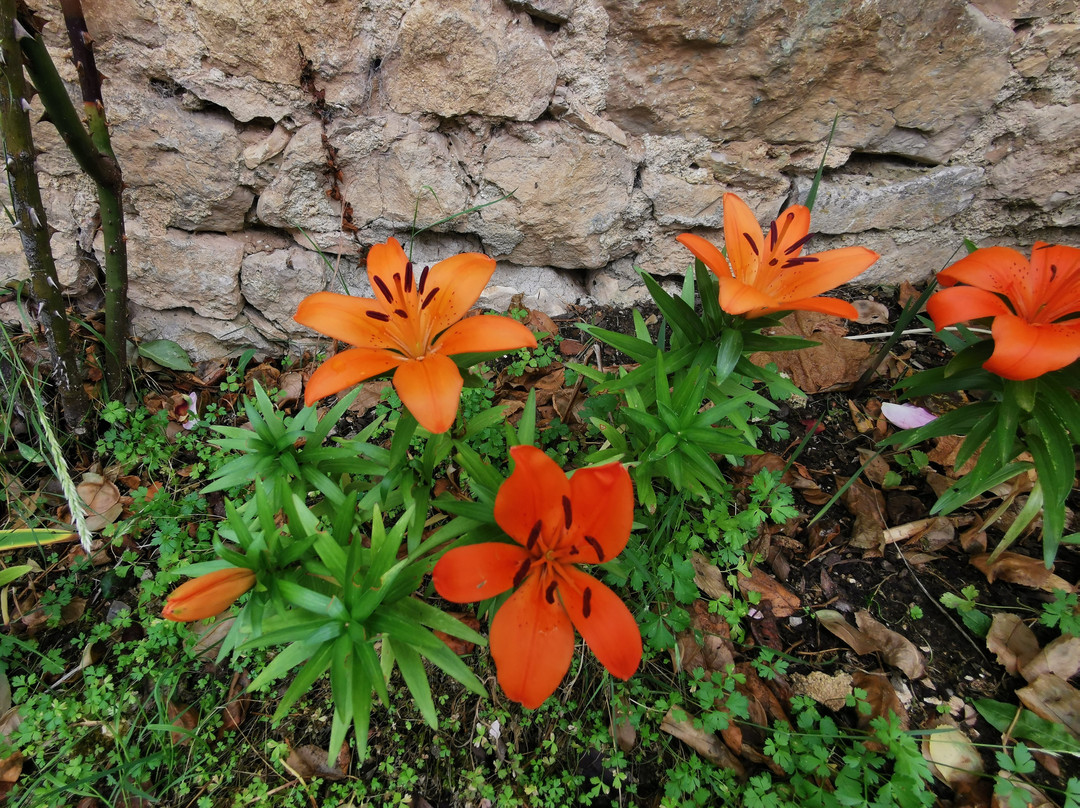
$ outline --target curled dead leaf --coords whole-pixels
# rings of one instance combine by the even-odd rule
[[[922,754],[929,764],[931,771],[936,778],[955,790],[964,785],[970,785],[977,781],[985,771],[981,755],[966,734],[948,718],[943,718],[931,725],[934,731],[924,736],[922,744]]]
[[[925,658],[921,651],[909,640],[898,633],[887,628],[870,615],[867,610],[859,610],[855,615],[858,628],[875,644],[887,663],[903,672],[910,679],[920,679],[925,673]]]
[[[617,701],[613,706],[611,722],[611,734],[619,748],[625,753],[631,752],[637,743],[637,731],[630,719],[630,713],[621,702]]]
[[[1047,569],[1042,560],[1011,552],[1002,552],[991,565],[990,560],[992,553],[984,553],[971,557],[968,561],[986,575],[988,581],[1001,580],[1050,592],[1062,590],[1069,594],[1075,589],[1069,582],[1053,573],[1052,569]]]
[[[682,741],[716,766],[733,771],[739,779],[745,779],[746,771],[742,764],[731,752],[718,736],[695,726],[691,715],[678,706],[672,706],[662,721],[660,730]]]
[[[1031,629],[1014,613],[995,613],[986,638],[987,647],[1010,674],[1017,674],[1023,666],[1027,665],[1039,652],[1039,643]]]
[[[867,729],[875,717],[887,717],[891,714],[897,717],[901,729],[905,731],[910,727],[908,713],[889,678],[883,674],[857,671],[851,675],[851,685],[866,692],[866,701],[870,707],[869,713],[858,711],[858,725],[860,729]]]
[[[77,487],[77,491],[86,506],[86,521],[88,529],[94,532],[102,531],[107,525],[111,524],[121,515],[123,507],[120,501],[120,492],[115,484],[98,474],[87,473]]]
[[[736,578],[741,593],[745,597],[751,592],[760,595],[759,605],[763,611],[767,609],[770,614],[776,618],[788,617],[798,612],[801,607],[801,601],[798,596],[767,574],[759,567],[754,567],[749,578],[741,574]]]
[[[170,700],[167,705],[167,713],[170,723],[177,728],[169,734],[174,745],[185,745],[189,743],[192,735],[198,723],[198,714],[194,707],[174,702]]]
[[[475,643],[435,630],[433,633],[448,646],[458,657],[471,653],[475,648]],[[464,625],[478,632],[481,624],[474,614],[462,612],[447,612],[448,615],[456,619]]]
[[[329,766],[328,751],[313,745],[305,745],[292,750],[284,764],[286,768],[296,776],[304,780],[309,780],[315,776],[330,781],[338,781],[346,779],[350,761],[347,744],[343,746],[334,767]]]
[[[1030,683],[1045,673],[1051,673],[1065,680],[1072,679],[1080,670],[1080,638],[1066,634],[1058,637],[1040,651],[1026,664],[1022,664],[1020,672]]]
[[[875,652],[876,646],[857,628],[851,625],[840,612],[829,609],[821,609],[814,614],[821,626],[849,645],[856,654],[860,656],[867,655]]]
[[[712,599],[731,598],[731,593],[724,580],[724,573],[715,565],[710,562],[702,553],[694,551],[691,556],[691,563],[695,572],[694,582],[702,593]]]
[[[1040,717],[1063,725],[1075,736],[1080,738],[1080,692],[1063,679],[1051,673],[1047,673],[1040,676],[1027,686],[1016,691],[1016,695],[1025,706]]]

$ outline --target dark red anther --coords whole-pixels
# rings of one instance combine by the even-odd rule
[[[526,543],[527,549],[532,550],[537,541],[542,529],[542,521],[538,520],[531,530]]]
[[[380,277],[376,276],[374,278],[374,282],[380,292],[385,298],[387,302],[393,302],[393,296],[384,281]]]
[[[532,563],[532,559],[526,559],[515,574],[513,578],[513,586],[515,587],[519,586],[527,575]]]
[[[604,561],[605,557],[602,547],[596,538],[588,535],[584,536],[585,542],[589,544],[593,548],[596,553],[599,562]]]

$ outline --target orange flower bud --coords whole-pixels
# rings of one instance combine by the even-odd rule
[[[251,569],[233,567],[212,572],[190,580],[179,586],[168,596],[162,614],[165,619],[181,622],[195,621],[217,615],[229,606],[241,595],[254,585],[256,577]]]

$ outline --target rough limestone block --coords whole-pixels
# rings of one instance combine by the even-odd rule
[[[556,85],[557,64],[528,16],[512,13],[503,3],[486,0],[416,0],[403,17],[394,53],[381,70],[392,109],[402,113],[429,112],[444,117],[477,114],[524,121],[536,119],[547,108]]]

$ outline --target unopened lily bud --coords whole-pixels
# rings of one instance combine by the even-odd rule
[[[168,597],[162,614],[165,619],[181,622],[190,622],[214,616],[223,611],[254,585],[256,578],[255,574],[251,569],[233,567],[208,573],[188,581],[176,588]]]

